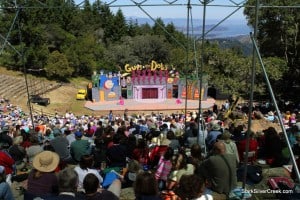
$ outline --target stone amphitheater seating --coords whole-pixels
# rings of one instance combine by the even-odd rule
[[[18,77],[0,74],[0,96],[9,99],[20,100],[27,97],[27,92],[25,78],[23,77]],[[51,91],[59,87],[61,85],[57,83],[55,84],[49,84],[44,82],[37,78],[27,78],[27,79],[29,94],[37,94],[41,95]]]

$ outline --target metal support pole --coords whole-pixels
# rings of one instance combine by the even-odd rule
[[[253,36],[251,33],[251,38],[253,43],[255,47],[256,53],[257,55],[263,71],[264,77],[267,83],[268,88],[271,95],[272,101],[274,103],[275,109],[278,114],[279,121],[280,125],[285,137],[290,154],[292,159],[293,165],[294,169],[295,168],[298,181],[300,181],[299,169],[298,168],[293,152],[292,148],[290,144],[288,136],[283,122],[282,117],[280,114],[280,110],[279,109],[270,83],[261,57],[259,51]]]
[[[22,48],[20,55],[21,55],[21,61],[23,66],[23,70],[25,81],[26,88],[27,94],[28,108],[29,106],[30,115],[32,123],[33,130],[34,128],[34,122],[33,117],[31,104],[30,99],[29,87],[28,86],[27,74],[24,58],[24,47],[20,47]],[[22,41],[22,35],[20,25],[20,17],[18,21],[19,36],[19,40],[21,45]],[[19,12],[21,12],[21,8],[20,7],[18,8]]]
[[[199,89],[199,96],[198,119],[198,133],[197,138],[198,144],[200,139],[199,137],[202,130],[203,134],[203,139],[202,137],[203,141],[205,138],[203,126],[201,122],[202,104],[202,91],[203,83],[202,85],[203,79],[203,72],[204,60],[205,42],[205,35],[206,17],[206,8],[209,1],[210,0],[204,0],[203,5],[203,12],[202,27],[201,46],[201,57],[200,68],[198,71]],[[206,146],[204,149],[204,153],[206,154]]]
[[[186,71],[190,68],[188,68],[189,62],[189,28],[190,8],[191,10],[190,0],[188,0],[187,9],[187,30],[186,35],[187,39],[186,56],[186,60],[185,77],[185,108],[185,116],[184,120],[185,124],[185,133],[187,130],[187,124],[186,126],[187,114],[188,98],[188,75],[187,77],[188,71]]]
[[[256,60],[255,51],[255,47],[253,44],[252,55],[252,63],[251,78],[250,97],[250,102],[248,116],[248,125],[246,135],[246,143],[245,152],[246,152],[244,160],[244,166],[243,183],[242,188],[245,189],[247,174],[247,168],[249,153],[249,141],[250,137],[249,137],[251,129],[252,119],[253,101],[253,93],[255,80],[255,76],[256,66],[255,64]],[[254,35],[255,39],[256,38],[257,32],[259,5],[259,0],[256,0],[255,15]],[[245,193],[241,194],[244,195],[244,194]]]

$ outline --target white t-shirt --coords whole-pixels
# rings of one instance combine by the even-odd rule
[[[83,169],[78,166],[77,166],[73,169],[77,172],[79,180],[78,186],[78,190],[82,190],[83,188],[83,181],[86,175],[90,173],[94,174],[98,179],[100,184],[103,182],[103,179],[99,173],[96,169],[92,169],[88,168],[87,170],[85,169]]]
[[[205,195],[200,195],[202,196],[195,199],[193,200],[213,200],[213,196],[209,194],[203,194]]]

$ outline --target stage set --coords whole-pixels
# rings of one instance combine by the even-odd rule
[[[98,75],[95,71],[92,77],[92,82],[88,87],[88,94],[90,94],[92,101],[86,102],[85,107],[91,110],[99,110],[103,111],[108,110],[119,111],[127,109],[133,111],[186,110],[198,110],[199,106],[199,87],[200,83],[198,79],[193,77],[180,77],[179,73],[173,69],[169,71],[167,66],[152,61],[150,65],[143,66],[141,65],[129,66],[131,65],[125,65],[125,69],[126,73],[122,74],[114,74],[110,72],[106,75],[102,70]],[[207,97],[207,90],[208,86],[207,79],[204,76],[201,91],[201,109],[208,109],[212,107],[216,100]]]

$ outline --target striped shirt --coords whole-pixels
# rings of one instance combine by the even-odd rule
[[[161,156],[159,161],[157,169],[155,175],[156,179],[158,180],[160,179],[166,181],[171,170],[172,166],[171,160],[166,160],[165,161],[164,156]]]

